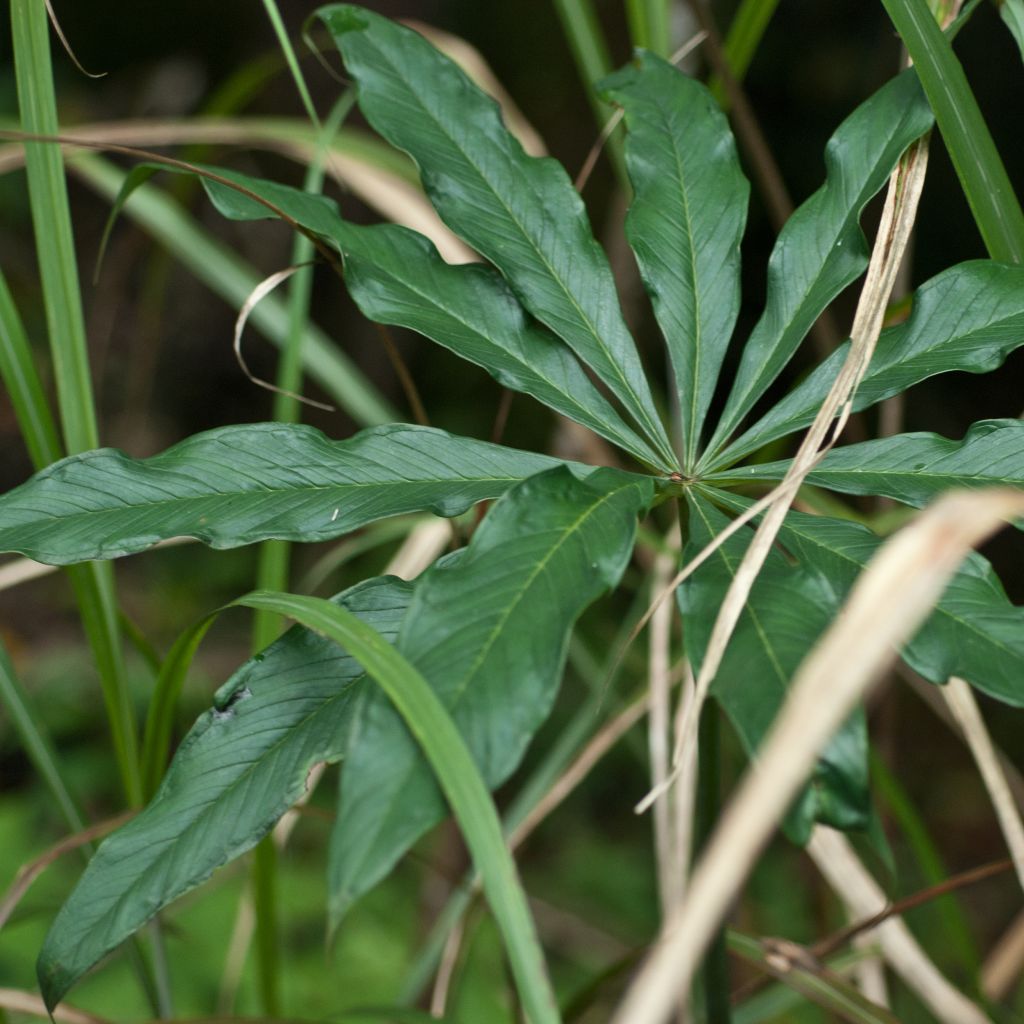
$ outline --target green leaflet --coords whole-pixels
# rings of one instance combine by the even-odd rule
[[[590,380],[573,355],[556,336],[529,317],[500,275],[484,265],[448,265],[428,239],[409,229],[393,225],[357,226],[344,221],[332,199],[224,169],[205,166],[201,169],[233,183],[237,188],[207,177],[200,180],[219,213],[232,220],[258,220],[283,215],[336,247],[343,257],[346,286],[364,314],[374,321],[413,329],[488,371],[503,385],[528,394],[607,439],[651,467],[664,460],[631,429]],[[114,216],[130,195],[159,165],[143,164],[130,174],[114,207]]]
[[[662,461],[649,445],[630,429],[586,375],[571,351],[553,334],[528,316],[499,274],[482,264],[453,266],[444,262],[431,242],[415,232],[397,226],[383,225],[366,228],[349,225],[339,242],[345,257],[345,278],[348,289],[364,315],[377,322],[399,325],[415,330],[488,371],[501,385],[526,393],[619,446],[652,467]]]
[[[841,602],[828,577],[809,565],[792,566],[779,551],[772,551],[757,579],[713,683],[711,693],[722,704],[749,755],[755,755],[783,703],[789,682],[803,659],[833,618]],[[839,730],[820,759],[810,786],[787,817],[788,831],[795,841],[806,842],[815,820],[844,829],[864,829],[869,813],[866,722],[859,711]],[[688,655],[696,671],[702,663],[715,619],[749,542],[750,530],[731,536],[700,569],[676,591],[683,620]],[[699,493],[691,492],[688,496],[690,538],[682,559],[684,564],[706,546],[730,521]]]
[[[605,469],[580,482],[564,469],[556,469],[518,484],[495,505],[463,554],[434,566],[418,582],[398,643],[399,650],[423,674],[453,716],[489,787],[497,786],[515,769],[532,735],[547,716],[560,681],[569,631],[584,608],[618,581],[630,557],[638,513],[652,501],[652,481]],[[357,724],[359,739],[343,769],[340,810],[329,856],[330,914],[335,924],[351,903],[384,875],[413,842],[445,813],[439,793],[402,721],[378,695],[368,694]]]
[[[927,622],[901,653],[910,666],[934,683],[943,683],[952,675],[960,676],[985,693],[1008,704],[1024,706],[1024,609],[1012,604],[987,560],[973,552],[967,557]],[[780,540],[799,560],[823,574],[844,596],[880,544],[880,539],[860,524],[823,516],[816,516],[790,511],[780,533]],[[704,493],[722,506],[739,512],[751,503],[744,498],[709,488]]]
[[[41,989],[51,1009],[82,974],[169,902],[203,882],[215,868],[253,847],[303,791],[309,769],[317,762],[338,760],[347,745],[353,699],[363,678],[362,666],[330,641],[302,629],[294,629],[241,667],[216,694],[213,708],[202,715],[182,743],[151,805],[103,843],[50,929],[37,965]],[[337,599],[385,636],[394,637],[407,607],[411,585],[391,579],[366,580]]]
[[[791,357],[815,321],[832,299],[861,273],[868,261],[867,243],[857,221],[866,203],[883,187],[904,150],[932,126],[931,111],[912,70],[887,83],[843,122],[826,145],[826,183],[794,213],[780,234],[769,262],[766,306],[743,351],[736,379],[703,463],[716,462],[714,456]]]
[[[267,423],[220,428],[193,436],[153,458],[137,461],[115,450],[104,449],[64,459],[0,498],[0,550],[16,551],[49,565],[117,557],[143,550],[163,538],[193,536],[218,549],[274,538],[309,542],[334,538],[379,518],[423,509],[444,516],[456,516],[478,501],[499,496],[511,483],[560,464],[559,460],[457,437],[435,429],[397,424],[367,429],[345,441],[331,441],[318,430],[304,425]]]
[[[418,34],[362,8],[333,4],[318,13],[335,39],[348,70],[357,83],[359,107],[378,133],[417,161],[427,196],[451,228],[498,267],[528,310],[563,339],[620,400],[661,456],[660,469],[675,467],[676,459],[658,414],[633,341],[623,320],[607,259],[594,239],[582,201],[561,165],[549,158],[530,158],[503,125],[497,104],[479,90],[452,61],[440,54]]]
[[[746,220],[749,186],[741,170],[728,121],[707,89],[653,54],[640,52],[632,63],[600,84],[603,96],[623,106],[627,125],[626,160],[635,193],[625,226],[671,357],[680,404],[685,470],[690,471],[696,462],[702,429],[740,306],[740,244]]]
[[[922,507],[942,492],[953,487],[1024,486],[1024,421],[1004,419],[981,421],[973,425],[962,441],[950,440],[933,433],[911,433],[846,446],[832,450],[808,477],[807,481],[842,493],[885,496],[915,507]],[[714,482],[782,479],[790,463],[781,461],[732,469],[715,477]]]
[[[1012,351],[1024,344],[1024,267],[1004,265],[988,261],[971,261],[944,271],[916,290],[911,316],[905,323],[883,330],[865,377],[855,395],[854,410],[864,409],[938,373],[957,371],[981,373],[996,369]],[[799,386],[711,462],[714,467],[727,466],[771,441],[807,426],[813,419],[845,359],[849,346],[847,342],[814,370]]]

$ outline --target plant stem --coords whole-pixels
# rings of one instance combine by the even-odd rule
[[[692,859],[695,863],[698,855],[717,824],[721,801],[720,758],[720,713],[717,703],[709,700],[702,710],[699,728],[697,797],[696,804],[697,828],[697,848]],[[730,1024],[731,1018],[729,967],[724,924],[718,930],[705,955],[701,973],[707,1024]]]
[[[925,0],[881,0],[912,58],[979,230],[992,259],[1012,263],[1024,263],[1024,214],[959,60]]]
[[[43,143],[26,143],[26,168],[32,214],[65,447],[70,454],[98,447],[98,437],[84,324],[64,170],[59,147]],[[142,801],[136,727],[128,690],[117,614],[113,570],[108,564],[91,563],[69,572],[79,605],[82,619],[99,671],[115,754],[128,803],[134,807]],[[54,135],[59,132],[51,69],[46,8],[34,0],[11,0],[12,37],[22,128],[30,134]]]
[[[665,0],[626,0],[626,12],[633,46],[649,50],[664,58],[669,57],[671,45],[670,3]]]

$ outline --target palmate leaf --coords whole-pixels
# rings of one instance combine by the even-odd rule
[[[193,536],[218,549],[274,538],[308,542],[332,539],[374,520],[411,511],[430,511],[443,516],[456,516],[480,500],[496,497],[517,481],[562,463],[558,460],[450,435],[441,430],[400,424],[370,428],[345,441],[331,441],[315,428],[302,425],[268,423],[225,427],[198,434],[149,459],[135,460],[116,450],[103,449],[64,459],[0,498],[0,550],[15,551],[51,565],[118,557],[142,550],[165,538]]]
[[[319,11],[357,85],[359,107],[375,129],[392,144],[410,154],[419,166],[425,191],[442,218],[461,237],[496,265],[527,309],[562,338],[620,400],[662,457],[661,470],[675,466],[676,459],[658,414],[633,341],[623,320],[607,258],[594,239],[582,201],[561,165],[549,158],[530,158],[502,123],[498,106],[420,35],[359,7],[333,4]]]
[[[346,287],[363,313],[373,321],[410,328],[485,369],[503,386],[528,394],[600,435],[651,467],[665,460],[632,430],[586,375],[571,351],[551,332],[529,317],[500,275],[485,265],[448,265],[430,241],[412,230],[394,225],[357,226],[344,221],[332,199],[222,168],[200,167],[235,184],[237,188],[209,178],[201,179],[210,198],[220,213],[231,220],[258,220],[277,217],[276,210],[330,243],[343,256]],[[116,215],[134,186],[159,165],[141,165],[128,180],[113,209]],[[178,168],[165,168],[178,173],[190,173]]]
[[[773,550],[759,574],[710,690],[725,710],[749,755],[755,755],[784,701],[789,681],[809,650],[832,621],[841,600],[827,577],[812,566],[790,565],[781,553]],[[819,760],[812,782],[787,818],[787,830],[795,841],[805,843],[816,820],[845,830],[866,828],[869,810],[866,724],[862,712],[851,717],[830,743]],[[676,591],[683,618],[687,654],[696,671],[700,668],[716,616],[749,542],[749,530],[728,538],[702,567]],[[700,494],[692,491],[687,495],[689,540],[683,555],[684,565],[728,525],[729,519]]]
[[[489,787],[497,786],[514,770],[535,730],[548,714],[560,680],[569,632],[578,615],[599,595],[617,583],[630,557],[638,513],[652,501],[652,481],[606,469],[582,482],[558,468],[517,485],[496,503],[467,549],[454,560],[443,561],[420,578],[397,647],[420,670],[452,714]],[[388,872],[399,856],[444,814],[444,803],[419,751],[399,717],[379,695],[368,693],[360,712],[355,743],[343,770],[339,813],[329,856],[329,909],[334,924],[354,900]]]
[[[623,106],[627,126],[626,159],[634,194],[625,227],[670,354],[679,395],[685,471],[695,464],[704,422],[739,309],[740,291],[740,244],[746,220],[749,185],[742,173],[728,122],[709,90],[653,54],[640,52],[633,63],[600,83],[603,96]]]
[[[789,360],[817,318],[837,294],[860,274],[869,261],[866,241],[857,221],[865,205],[884,185],[904,150],[931,127],[933,119],[928,103],[912,70],[893,79],[853,112],[834,133],[825,150],[826,183],[790,217],[779,236],[769,262],[766,306],[744,349],[733,387],[703,463],[713,462],[716,453]]]
[[[1024,706],[1024,609],[1011,603],[989,562],[974,552],[966,558],[930,617],[901,654],[910,666],[932,682],[942,684],[952,675],[960,676],[985,693],[1008,704]],[[780,541],[802,562],[823,573],[844,596],[882,541],[863,525],[829,517],[789,512],[780,532]],[[742,512],[751,502],[724,491],[708,489],[704,493],[721,507]]]
[[[972,426],[962,441],[950,440],[933,433],[910,433],[845,446],[831,451],[807,477],[807,482],[848,494],[885,496],[915,507],[923,507],[945,490],[956,487],[1012,486],[1024,488],[1024,421],[1003,419],[980,421]],[[714,478],[715,482],[782,479],[789,465],[787,460],[759,465],[734,468]]]
[[[946,270],[916,290],[910,319],[883,331],[865,376],[854,397],[853,409],[862,410],[932,376],[951,371],[982,373],[997,369],[1011,352],[1024,345],[1024,267],[1004,265],[988,261],[971,261]],[[712,461],[715,467],[728,465],[771,441],[811,424],[847,355],[849,342],[843,344],[775,407]]]
[[[303,792],[309,769],[318,762],[338,760],[348,747],[354,699],[366,682],[361,665],[331,641],[297,627],[245,664],[217,693],[214,707],[203,714],[185,739],[151,805],[102,844],[51,928],[37,964],[41,988],[51,1008],[81,975],[169,902],[203,882],[214,869],[255,845]],[[394,637],[405,614],[412,586],[394,579],[373,579],[360,584],[338,597],[340,603],[386,637]]]

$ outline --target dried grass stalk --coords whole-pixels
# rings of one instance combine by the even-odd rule
[[[998,753],[985,724],[970,686],[960,678],[952,677],[942,691],[946,703],[960,727],[987,789],[1009,849],[1020,884],[1024,889],[1024,827],[1006,776],[1003,771]]]
[[[947,980],[923,951],[901,918],[890,917],[865,936],[880,947],[887,963],[931,1010],[940,1024],[988,1024],[989,1019],[985,1013]],[[884,909],[889,903],[884,893],[862,864],[846,838],[841,833],[822,827],[817,827],[806,849],[830,885],[843,901],[854,919],[868,918]]]
[[[1006,519],[1024,513],[1024,493],[1006,489],[949,493],[883,546],[856,583],[843,610],[798,671],[784,705],[763,746],[761,758],[729,804],[698,865],[685,900],[673,914],[614,1018],[614,1024],[661,1024],[685,992],[709,940],[766,840],[811,770],[820,752],[863,694],[895,658],[898,646],[911,636],[934,605],[968,549],[986,538]]]

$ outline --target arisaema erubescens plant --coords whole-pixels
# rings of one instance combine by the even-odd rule
[[[338,810],[329,851],[329,918],[332,925],[452,806],[481,874],[531,1021],[557,1020],[529,919],[487,793],[510,776],[553,703],[573,625],[587,606],[618,583],[631,557],[639,518],[666,501],[677,502],[686,563],[751,505],[751,488],[785,476],[784,460],[745,466],[743,459],[811,424],[846,355],[842,347],[767,412],[761,401],[825,307],[865,269],[868,251],[858,218],[909,147],[932,127],[931,110],[912,71],[894,79],[844,121],[826,148],[826,183],[790,218],[770,258],[765,309],[740,351],[734,378],[722,374],[739,309],[739,256],[749,194],[727,123],[705,87],[644,51],[600,88],[626,114],[627,163],[634,194],[625,227],[671,361],[676,417],[656,398],[620,309],[611,271],[569,178],[554,160],[529,157],[504,126],[496,105],[418,34],[357,7],[336,4],[319,11],[355,83],[361,112],[382,137],[414,159],[436,212],[484,261],[449,266],[426,238],[400,226],[350,224],[331,200],[222,169],[197,170],[215,207],[232,220],[280,217],[316,240],[367,318],[419,332],[611,443],[634,469],[587,466],[407,424],[373,428],[338,442],[302,425],[231,426],[195,436],[148,460],[104,449],[66,458],[0,499],[0,547],[53,565],[120,557],[183,534],[221,549],[276,538],[305,543],[335,538],[382,517],[419,510],[450,517],[497,498],[468,542],[410,583],[387,577],[366,580],[329,601],[281,594],[252,594],[241,602],[286,613],[302,623],[237,670],[183,741],[167,769],[167,718],[153,713],[142,752],[148,807],[103,844],[55,921],[39,960],[40,983],[50,1007],[95,963],[169,903],[258,842],[299,796],[314,764],[343,761]],[[747,602],[711,689],[749,751],[756,751],[782,701],[787,684],[881,541],[848,519],[790,512]],[[1024,268],[980,260],[949,269],[917,289],[908,320],[884,331],[854,401],[862,410],[938,372],[991,370],[1024,341]],[[846,495],[881,495],[918,508],[949,487],[1024,483],[1024,427],[1014,419],[978,423],[962,441],[912,433],[835,449],[810,473],[809,482]],[[981,556],[971,556],[903,657],[935,684],[955,674],[1008,704],[1024,703],[1024,619]],[[786,822],[792,836],[804,840],[814,822],[864,830],[870,816],[864,717],[855,715],[835,738]],[[728,537],[677,593],[687,658],[699,670],[714,620],[748,542],[745,528]],[[162,672],[152,706],[170,705],[208,621],[185,633]]]

